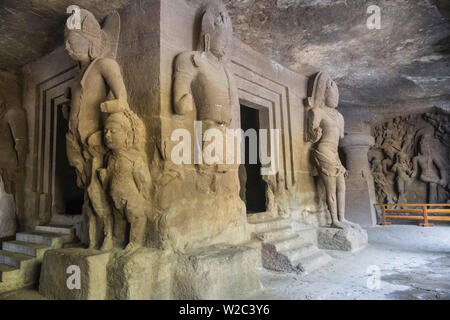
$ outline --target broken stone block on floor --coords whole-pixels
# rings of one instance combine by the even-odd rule
[[[368,238],[367,231],[360,227],[350,228],[345,229],[327,228],[319,228],[318,233],[318,240],[319,248],[323,249],[332,250],[350,251],[352,252],[360,249],[364,247],[368,244]]]

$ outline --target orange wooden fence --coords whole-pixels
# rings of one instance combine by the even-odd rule
[[[387,219],[392,220],[424,220],[419,226],[427,227],[431,227],[435,226],[429,222],[432,221],[450,221],[450,216],[438,216],[441,215],[450,215],[450,204],[375,204],[374,207],[381,207],[382,213],[382,222],[378,225],[390,225],[391,223],[387,222]],[[409,213],[415,215],[394,215],[399,213]],[[387,208],[389,207],[407,207],[401,209]],[[432,208],[435,207],[445,207],[445,209],[439,208]],[[428,214],[437,214],[431,216]]]

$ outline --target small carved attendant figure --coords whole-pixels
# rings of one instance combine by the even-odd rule
[[[142,247],[144,245],[146,225],[146,213],[151,207],[150,199],[151,177],[149,172],[145,150],[145,128],[143,123],[134,112],[127,110],[126,111],[112,114],[106,120],[104,132],[104,137],[106,145],[111,151],[107,157],[107,169],[101,169],[98,171],[102,184],[107,191],[111,198],[115,208],[124,216],[131,225],[130,232],[130,239],[128,244],[126,250]]]
[[[69,130],[66,137],[68,158],[71,165],[76,169],[78,186],[86,191],[85,202],[85,208],[89,216],[89,228],[90,248],[96,248],[101,244],[104,251],[113,247],[113,223],[111,207],[96,175],[96,171],[103,166],[106,150],[103,144],[102,137],[104,125],[102,111],[117,111],[129,109],[127,101],[127,94],[119,66],[115,59],[120,28],[120,18],[117,12],[107,17],[102,29],[93,14],[81,8],[81,29],[70,30],[66,28],[65,35],[66,48],[70,56],[79,63],[81,70],[72,87],[71,107],[69,121]],[[98,231],[103,231],[104,239]]]
[[[344,118],[336,109],[338,105],[339,95],[337,85],[326,73],[320,72],[314,78],[314,83],[312,95],[308,100],[310,108],[308,112],[308,140],[314,143],[312,153],[312,157],[319,176],[325,185],[328,208],[331,214],[332,223],[332,227],[343,229],[350,226],[358,226],[345,219],[345,176],[346,170],[341,163],[338,152],[339,139],[344,138]]]
[[[198,120],[202,121],[203,131],[214,128],[224,132],[232,120],[232,106],[238,104],[237,89],[231,71],[226,67],[227,55],[232,38],[232,27],[231,20],[225,7],[221,2],[208,5],[202,19],[201,44],[201,51],[185,52],[179,55],[175,62],[174,91],[174,100],[175,112],[180,115],[185,115],[196,110]]]
[[[408,183],[410,182],[410,178],[412,174],[412,171],[410,167],[408,156],[404,153],[400,151],[396,156],[396,163],[393,165],[391,170],[395,175],[396,182],[398,194],[398,203],[406,203],[407,201],[406,196]]]
[[[0,172],[6,192],[14,195],[15,199],[17,220],[19,228],[23,229],[25,227],[24,204],[24,182],[25,162],[28,150],[28,139],[27,118],[25,109],[9,104],[1,91],[0,93]]]
[[[447,172],[444,165],[439,158],[433,157],[429,147],[432,143],[432,137],[429,135],[422,135],[419,141],[419,153],[413,160],[413,175],[416,176],[419,174],[419,167],[421,171],[419,179],[428,184],[428,203],[436,203],[438,200],[438,187],[439,185],[446,189],[447,183]]]

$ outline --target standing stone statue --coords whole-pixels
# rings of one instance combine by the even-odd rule
[[[25,227],[24,202],[24,185],[25,163],[28,150],[28,134],[27,117],[25,109],[9,104],[3,92],[0,92],[0,172],[6,193],[14,195],[16,208],[17,223],[19,228],[22,229]]]
[[[397,188],[398,195],[397,202],[401,204],[407,203],[406,194],[407,196],[407,188],[409,183],[411,179],[411,176],[413,172],[410,167],[410,162],[408,156],[404,153],[400,151],[396,155],[396,161],[391,170],[395,175],[395,180]]]
[[[436,203],[438,200],[438,186],[447,187],[447,172],[443,163],[438,157],[433,157],[430,146],[432,143],[432,136],[424,134],[420,137],[419,144],[419,153],[413,160],[413,176],[417,177],[419,174],[419,167],[420,169],[420,180],[428,184],[428,203]]]
[[[227,61],[227,56],[232,39],[232,27],[231,20],[225,7],[222,3],[209,4],[203,16],[201,28],[201,51],[185,52],[177,57],[175,63],[174,90],[174,100],[175,112],[180,115],[185,115],[195,110],[198,120],[202,121],[203,131],[214,128],[218,129],[225,135],[225,129],[230,126],[232,119],[232,105],[238,103],[237,89],[232,73],[226,65]]]
[[[308,141],[313,142],[312,156],[315,168],[326,189],[326,198],[332,221],[332,227],[342,229],[352,226],[358,226],[345,219],[345,176],[346,170],[341,163],[338,152],[339,139],[344,138],[344,118],[337,110],[339,99],[339,94],[337,86],[330,76],[323,72],[319,72],[313,79],[313,85],[312,96],[308,98],[308,102],[310,109],[308,111],[308,124],[307,133]]]
[[[119,66],[115,59],[120,28],[120,18],[117,11],[106,18],[103,29],[91,12],[81,9],[81,29],[65,30],[65,41],[67,51],[72,58],[79,62],[80,72],[74,82],[72,89],[72,97],[69,121],[69,130],[66,137],[68,158],[71,165],[76,169],[78,186],[86,191],[85,196],[85,209],[89,217],[89,228],[90,248],[96,248],[100,246],[104,251],[113,247],[113,222],[111,206],[103,189],[96,173],[98,169],[104,167],[104,161],[106,150],[103,141],[104,119],[105,115],[101,111],[120,111],[129,109],[126,90]]]
[[[104,187],[111,198],[115,209],[119,211],[121,215],[125,217],[130,224],[130,240],[125,250],[130,250],[144,246],[146,223],[146,212],[151,208],[150,198],[151,178],[147,163],[147,157],[145,151],[145,128],[143,123],[133,111],[129,110],[124,111],[110,114],[106,120],[104,134],[104,138],[106,145],[111,151],[107,157],[107,169],[100,169],[98,173]]]

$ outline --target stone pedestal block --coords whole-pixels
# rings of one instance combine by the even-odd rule
[[[358,228],[339,229],[331,228],[319,228],[318,233],[318,242],[319,248],[323,249],[332,250],[351,251],[355,251],[362,248],[366,246],[368,242],[368,236],[367,231],[360,227]]]
[[[243,293],[255,290],[260,289],[261,285],[255,268],[261,263],[260,249],[243,246],[234,246],[220,245],[200,249],[189,254],[179,256],[178,259],[174,277],[174,299],[234,299],[238,297],[242,297]]]
[[[94,250],[74,249],[60,249],[47,251],[43,260],[41,271],[39,290],[40,294],[49,299],[64,300],[102,300],[107,298],[107,265],[113,252],[102,252]],[[68,283],[75,284],[77,275],[79,275],[80,288],[69,288]]]
[[[41,295],[51,299],[64,300],[98,300],[102,299],[121,300],[153,300],[176,299],[230,299],[243,296],[246,292],[262,288],[256,270],[261,262],[260,249],[244,246],[218,245],[210,247],[198,249],[194,252],[184,254],[147,248],[143,248],[130,252],[119,250],[114,250],[104,253],[95,250],[75,249],[64,249],[48,251],[45,255],[42,266],[39,291]],[[75,275],[67,272],[71,266],[79,267],[80,289],[70,289],[67,284],[69,278]]]

